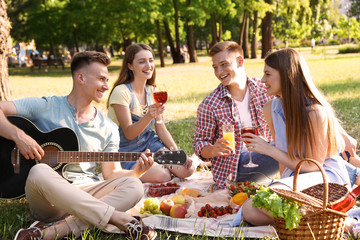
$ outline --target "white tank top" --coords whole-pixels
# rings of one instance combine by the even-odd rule
[[[249,88],[247,88],[243,101],[238,101],[234,99],[237,109],[239,113],[241,124],[244,125],[244,123],[249,123],[252,121],[250,112],[249,97]]]

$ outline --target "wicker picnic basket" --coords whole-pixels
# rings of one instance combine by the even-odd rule
[[[291,230],[285,229],[285,219],[274,217],[275,222],[274,226],[280,239],[313,239],[340,239],[344,231],[344,222],[347,214],[330,209],[328,206],[342,200],[348,193],[346,187],[335,183],[328,184],[324,170],[318,162],[311,159],[305,159],[298,164],[295,170],[293,186],[293,191],[281,189],[271,188],[272,191],[284,197],[301,203],[301,208],[302,218],[297,228]],[[311,162],[317,165],[322,174],[324,184],[316,185],[301,192],[297,191],[297,178],[299,174],[301,165],[306,162]],[[341,192],[331,196],[329,202],[329,186],[332,193],[337,191]]]

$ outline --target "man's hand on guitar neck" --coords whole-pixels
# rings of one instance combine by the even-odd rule
[[[33,138],[26,134],[23,130],[19,129],[18,130],[16,135],[16,139],[14,139],[14,141],[21,154],[28,160],[29,159],[34,159],[41,160],[41,159],[44,155],[44,151],[41,147]]]
[[[143,153],[142,153],[139,158],[136,162],[135,168],[133,169],[134,173],[135,176],[139,178],[148,170],[149,170],[152,165],[153,165],[154,161],[152,157],[150,156],[148,156]],[[148,149],[144,152],[146,153],[150,153],[150,150]]]

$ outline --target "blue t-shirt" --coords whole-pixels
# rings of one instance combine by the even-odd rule
[[[72,129],[77,135],[79,142],[79,151],[92,152],[117,152],[119,148],[120,136],[119,138],[118,127],[110,119],[97,110],[95,117],[88,122],[78,124],[76,117],[76,109],[71,106],[68,101],[66,96],[51,96],[53,97],[31,98],[26,98],[13,101],[16,107],[19,116],[27,117],[31,121],[42,131],[47,132],[60,127],[66,127]],[[80,168],[85,172],[92,173],[94,168],[94,164],[85,163],[81,163]]]

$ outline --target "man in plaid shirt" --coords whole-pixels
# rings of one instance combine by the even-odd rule
[[[259,134],[271,142],[272,138],[263,114],[263,105],[271,98],[266,96],[266,87],[257,78],[250,78],[246,76],[242,54],[242,49],[236,42],[228,41],[215,44],[211,49],[209,54],[212,58],[213,63],[214,73],[221,82],[217,88],[205,98],[199,106],[197,112],[197,117],[196,128],[193,143],[193,147],[196,154],[202,159],[212,162],[212,171],[214,179],[220,188],[224,188],[226,183],[226,177],[232,176],[232,180],[243,181],[264,181],[278,173],[279,169],[278,162],[267,156],[253,152],[252,157],[254,163],[260,166],[252,168],[242,167],[249,162],[249,152],[244,143],[240,141],[241,133],[241,124],[252,122],[256,125]],[[228,142],[222,136],[222,127],[225,123],[234,125],[235,145],[235,150],[228,146]]]

